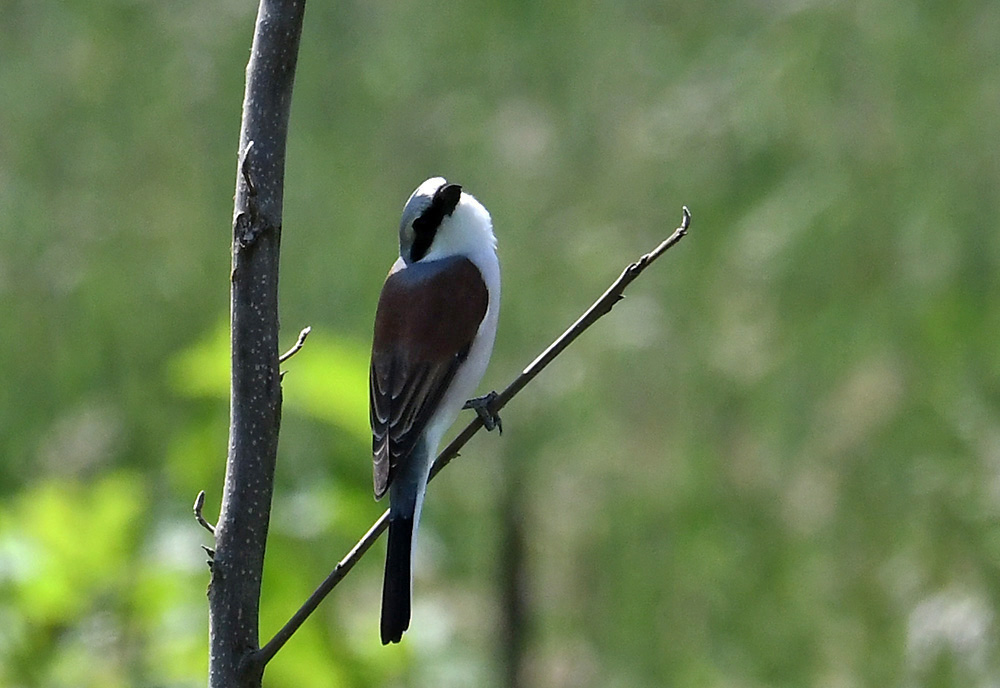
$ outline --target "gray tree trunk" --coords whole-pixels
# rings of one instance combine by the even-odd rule
[[[278,323],[277,294],[286,136],[305,0],[261,0],[247,73],[239,151],[233,230],[231,286],[231,413],[226,475],[209,591],[210,661],[209,684],[212,688],[260,687],[264,664],[258,660],[258,608],[270,509],[281,411],[281,393],[278,354]]]

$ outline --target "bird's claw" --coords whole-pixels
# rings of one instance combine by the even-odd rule
[[[495,427],[501,435],[502,433],[502,424],[500,416],[492,409],[492,405],[498,396],[497,391],[493,391],[483,396],[471,399],[466,402],[463,408],[475,410],[487,431],[492,431]]]

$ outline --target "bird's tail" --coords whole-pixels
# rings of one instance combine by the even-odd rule
[[[415,520],[413,511],[396,514],[390,511],[387,552],[383,588],[380,632],[383,645],[398,642],[409,625],[411,613],[411,551]]]

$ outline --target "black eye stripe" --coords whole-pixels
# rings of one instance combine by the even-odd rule
[[[436,191],[430,204],[413,223],[415,230],[419,232],[437,228],[445,216],[449,216],[453,213],[460,199],[462,187],[456,184],[445,184]]]
[[[455,184],[444,184],[436,191],[429,206],[413,221],[414,239],[411,249],[411,260],[416,261],[421,259],[429,250],[436,232],[444,218],[451,215],[459,203],[462,191],[462,186]]]
[[[429,250],[434,236],[435,230],[429,231],[417,231],[410,249],[410,261],[413,262],[419,261]],[[417,226],[415,221],[414,228],[416,229]]]

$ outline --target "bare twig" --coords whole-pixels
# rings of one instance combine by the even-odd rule
[[[248,196],[253,197],[257,196],[257,190],[252,178],[250,170],[250,153],[254,145],[254,140],[249,140],[244,150],[240,164],[240,171],[247,188]]]
[[[311,326],[307,326],[301,330],[296,342],[287,352],[278,357],[279,363],[283,363],[297,353],[303,346],[307,337],[311,331]]]
[[[622,299],[624,290],[645,268],[678,242],[686,235],[692,217],[685,205],[682,210],[682,222],[671,235],[653,250],[629,265],[604,293],[582,316],[551,344],[516,378],[492,400],[489,410],[495,416],[505,405],[574,340]],[[372,545],[388,525],[388,510],[386,510],[289,620],[270,641],[254,654],[253,660],[262,667],[273,657]],[[438,456],[429,475],[431,479],[451,461],[465,444],[484,426],[482,416],[478,414]]]
[[[201,490],[197,496],[193,506],[194,515],[198,523],[211,533],[214,537],[215,533],[215,527],[205,519],[202,512],[206,495],[204,490]]]

